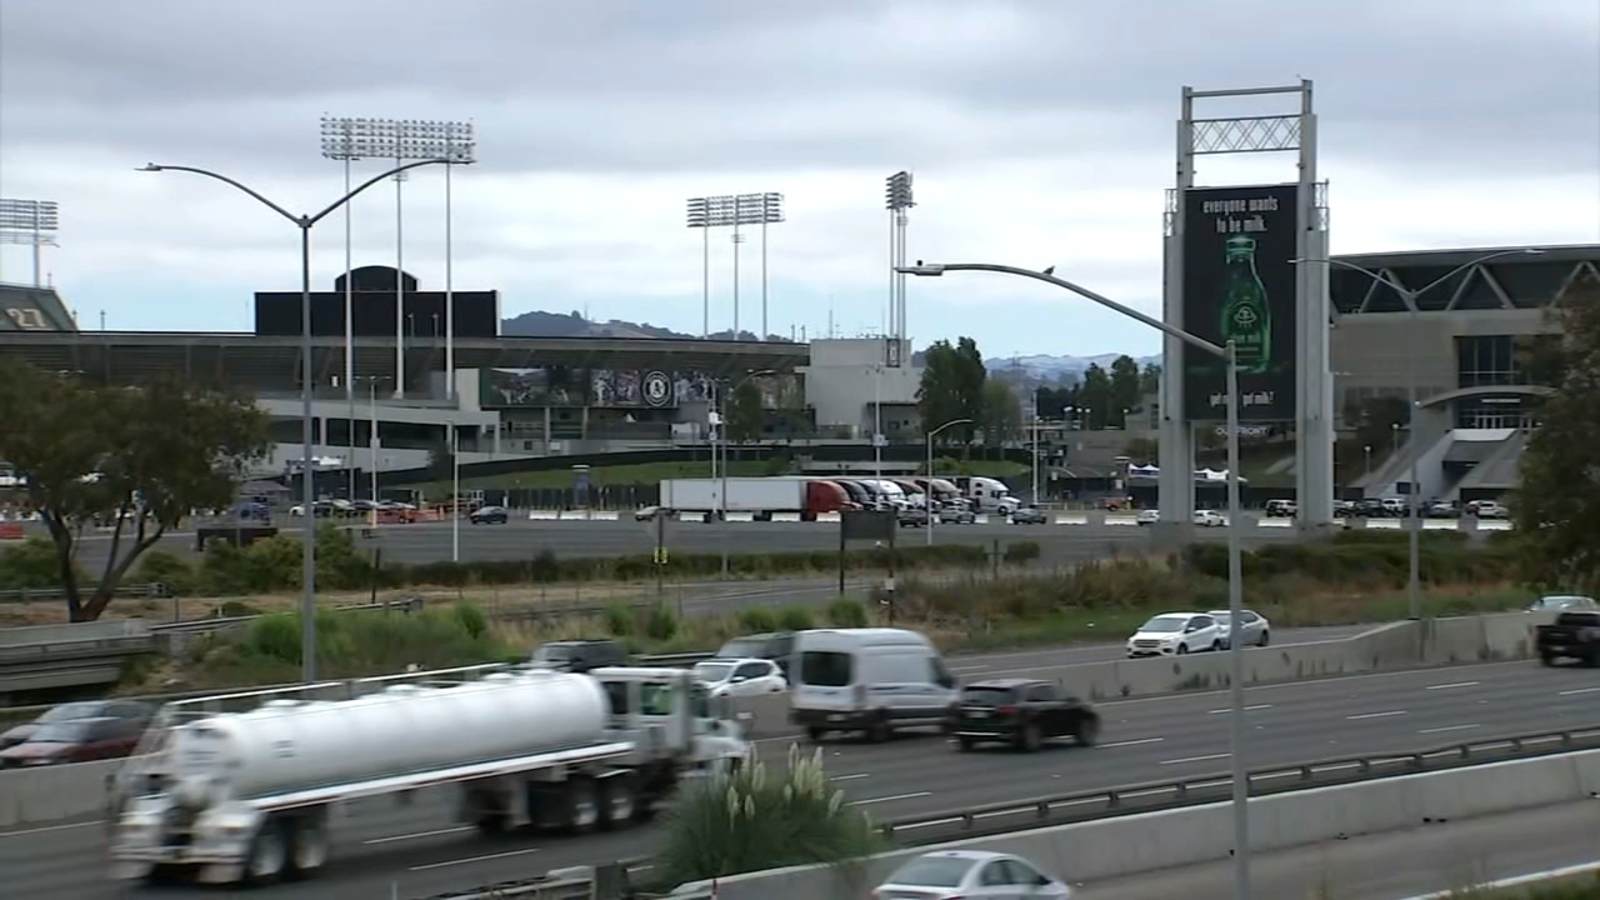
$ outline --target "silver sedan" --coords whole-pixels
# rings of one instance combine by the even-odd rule
[[[1249,610],[1241,610],[1241,638],[1242,646],[1266,647],[1270,641],[1270,623],[1264,616]],[[1222,639],[1223,647],[1227,648],[1231,629],[1230,614],[1228,610],[1212,610],[1206,614],[1216,619]]]

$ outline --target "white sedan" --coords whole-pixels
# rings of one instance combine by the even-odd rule
[[[1220,650],[1224,645],[1224,637],[1214,616],[1208,613],[1176,612],[1162,614],[1151,618],[1128,639],[1126,649],[1129,658],[1184,655],[1194,652]]]
[[[1241,646],[1266,647],[1270,641],[1270,622],[1263,616],[1250,610],[1241,610]],[[1229,644],[1231,629],[1230,614],[1228,610],[1213,610],[1206,613],[1217,621],[1222,642],[1225,649]]]
[[[927,853],[907,861],[872,892],[874,900],[974,900],[978,898],[1037,898],[1055,900],[1069,900],[1074,894],[1068,885],[1044,873],[1032,863],[1014,855],[984,851],[954,850]]]
[[[780,669],[773,661],[762,659],[715,659],[697,663],[692,670],[697,681],[706,687],[713,697],[725,696],[738,697],[777,693],[787,690],[788,685]]]
[[[1227,517],[1214,510],[1194,510],[1192,521],[1196,527],[1223,527],[1227,525]]]

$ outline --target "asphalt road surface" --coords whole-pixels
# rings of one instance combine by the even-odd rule
[[[506,525],[460,525],[460,560],[530,559],[546,548],[558,557],[649,555],[657,545],[654,525],[625,519],[614,521],[531,521],[514,519]],[[993,545],[1024,541],[1040,542],[1043,563],[1062,563],[1148,548],[1149,530],[1134,525],[983,525],[944,525],[933,530],[936,543]],[[713,524],[670,522],[665,529],[665,544],[669,552],[718,554],[725,548],[733,554],[809,551],[838,551],[838,525],[826,523],[731,523]],[[378,527],[374,538],[357,537],[361,547],[382,547],[386,560],[411,564],[452,559],[453,523],[431,522]],[[107,533],[86,534],[79,547],[79,559],[94,573],[103,568],[111,543]],[[196,538],[190,531],[165,535],[157,547],[184,556],[196,553]],[[1294,539],[1293,529],[1250,529],[1248,544]],[[923,545],[927,539],[925,529],[901,529],[897,540],[901,546]],[[1224,540],[1223,529],[1199,529],[1201,540]],[[282,533],[298,536],[299,528],[285,528]]]
[[[906,735],[889,744],[827,743],[821,748],[828,773],[849,800],[883,820],[1107,786],[1204,776],[1228,770],[1227,694],[1205,692],[1104,704],[1101,743],[1092,750],[1066,745],[1027,757],[1002,750],[961,754],[939,735]],[[1518,662],[1257,687],[1247,691],[1250,742],[1247,763],[1251,767],[1424,748],[1458,741],[1599,724],[1600,675],[1592,670]],[[351,804],[347,818],[336,827],[334,860],[319,880],[252,892],[251,897],[320,900],[397,896],[411,898],[541,873],[550,869],[647,855],[657,839],[651,828],[580,838],[525,836],[486,839],[450,823],[448,792],[423,792],[407,807],[385,797]],[[92,823],[0,835],[0,863],[8,896],[102,900],[125,894],[159,900],[195,894],[179,889],[133,889],[104,880],[105,825]],[[1032,667],[1028,654],[981,658],[966,665]],[[793,739],[761,741],[762,755],[780,765]],[[1049,676],[1055,657],[1031,669]]]
[[[1313,897],[1406,900],[1441,891],[1459,891],[1469,886],[1600,861],[1600,842],[1595,839],[1600,813],[1592,802],[1564,804],[1362,837],[1252,857],[1252,896],[1270,900]],[[1232,862],[1224,861],[1083,885],[1084,900],[1234,900]]]

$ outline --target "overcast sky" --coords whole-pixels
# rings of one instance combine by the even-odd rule
[[[227,0],[0,0],[0,195],[61,202],[61,248],[46,251],[46,266],[85,328],[135,329],[248,330],[251,291],[298,287],[295,229],[224,185],[191,175],[135,173],[146,161],[220,169],[298,212],[322,208],[342,191],[342,166],[319,155],[320,115],[473,120],[482,162],[455,176],[454,285],[501,291],[506,315],[537,309],[644,321],[698,334],[701,321],[701,240],[683,221],[688,196],[782,191],[788,221],[769,230],[770,330],[845,335],[879,330],[889,278],[883,178],[903,168],[916,174],[910,257],[1058,266],[1057,272],[1148,312],[1159,312],[1162,194],[1173,182],[1174,126],[1183,84],[1211,90],[1315,80],[1323,177],[1330,180],[1334,252],[1600,241],[1600,2],[1584,0],[1229,0],[1015,0],[592,0],[587,4],[541,0]],[[910,329],[917,343],[970,333],[987,354],[1157,352],[1159,342],[1141,328],[1041,284],[976,274],[910,284]],[[425,170],[404,186],[405,267],[429,286],[443,286],[443,174]],[[395,191],[387,184],[357,199],[353,211],[355,264],[394,263]],[[1202,158],[1200,183],[1292,181],[1292,153]],[[732,243],[724,231],[712,243],[712,327],[732,325]],[[342,217],[315,230],[314,286],[329,286],[344,264]],[[760,325],[760,241],[754,234],[742,249],[741,325]],[[1291,112],[1292,96],[1270,101],[1207,101],[1201,117]],[[0,255],[6,281],[29,279],[28,252],[11,246]],[[357,177],[383,170],[363,161]]]

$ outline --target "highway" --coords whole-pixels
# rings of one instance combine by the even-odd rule
[[[1409,900],[1432,893],[1600,861],[1600,843],[1594,836],[1600,816],[1592,802],[1560,805],[1414,828],[1406,831],[1360,837],[1252,857],[1252,896],[1263,898],[1328,898],[1332,900]],[[1081,885],[1084,900],[1234,900],[1232,862],[1225,861]],[[1069,879],[1071,873],[1051,873]]]
[[[1004,750],[961,754],[939,735],[907,736],[883,746],[831,741],[822,748],[828,773],[852,802],[883,820],[1106,786],[1210,775],[1228,770],[1227,694],[1200,693],[1104,704],[1101,746],[1087,750],[1067,745],[1027,757]],[[1247,691],[1250,741],[1247,762],[1252,767],[1449,744],[1453,741],[1600,724],[1600,673],[1580,668],[1546,668],[1520,661],[1257,687]],[[490,841],[450,824],[447,793],[431,791],[404,808],[387,798],[354,804],[336,831],[335,861],[319,880],[270,888],[252,896],[315,900],[386,896],[394,884],[402,898],[536,874],[553,868],[648,854],[655,842],[650,829],[570,839],[520,835]],[[18,896],[104,898],[122,896],[91,861],[104,854],[104,825],[90,824],[0,836],[0,869]],[[998,674],[1010,667],[1050,676],[1056,659],[1021,654],[969,659],[964,665],[988,667],[962,675]],[[781,763],[793,741],[784,737],[759,743],[763,757]],[[167,888],[139,890],[136,895],[157,900],[194,894]]]
[[[506,525],[461,525],[461,559],[470,560],[529,559],[546,548],[559,558],[651,554],[656,543],[655,525],[626,519],[607,521],[533,521],[514,519]],[[983,525],[943,525],[934,530],[936,543],[987,544],[1037,540],[1041,545],[1043,563],[1061,563],[1106,556],[1115,551],[1133,552],[1148,545],[1149,530],[1131,525]],[[668,522],[664,541],[670,553],[721,553],[725,540],[728,551],[733,554],[838,550],[838,525],[826,523],[704,523]],[[357,538],[362,547],[382,547],[386,560],[411,564],[451,559],[452,548],[451,523],[433,522],[379,527],[373,539]],[[79,558],[92,571],[100,571],[110,548],[108,533],[88,533],[80,543]],[[195,553],[195,536],[188,531],[163,536],[159,548],[185,556]],[[1250,543],[1293,539],[1293,529],[1251,529]],[[904,546],[921,545],[927,540],[923,529],[902,529],[897,539]],[[1223,540],[1223,529],[1200,530],[1201,540]],[[298,535],[298,528],[285,528],[283,533]]]

